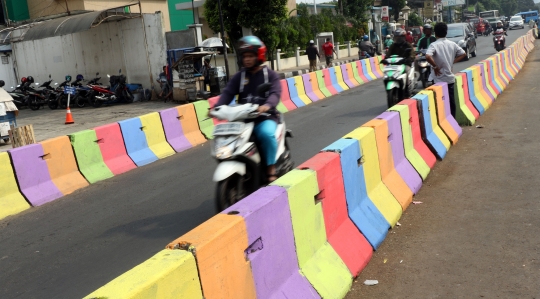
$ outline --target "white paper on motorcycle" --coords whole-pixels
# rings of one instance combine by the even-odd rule
[[[216,125],[214,129],[214,136],[237,135],[238,135],[242,133],[244,129],[244,123],[238,122],[231,122],[229,123],[225,123]]]

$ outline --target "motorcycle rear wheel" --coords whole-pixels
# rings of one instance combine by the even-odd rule
[[[124,93],[124,95],[126,103],[132,103],[134,101],[134,97],[132,93],[130,92],[132,91],[126,90]]]
[[[35,111],[39,110],[41,105],[40,106],[39,99],[37,97],[33,97],[29,99],[29,105],[30,109]]]
[[[92,105],[94,108],[98,108],[102,106],[103,103],[104,102],[95,98],[94,99]]]
[[[387,102],[388,108],[390,108],[399,102],[399,93],[397,88],[393,88],[393,89],[387,91]]]
[[[85,98],[81,96],[77,96],[75,100],[75,105],[79,108],[84,108],[86,105],[86,98]]]
[[[228,208],[236,203],[242,199],[244,195],[243,195],[241,190],[238,190],[240,180],[242,179],[240,175],[235,174],[230,177],[222,181],[218,182],[216,190],[216,199],[215,197],[217,211],[220,212]]]
[[[49,100],[48,103],[48,107],[52,110],[56,110],[58,107],[58,100],[56,99],[54,100]]]

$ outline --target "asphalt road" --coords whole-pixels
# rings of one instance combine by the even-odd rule
[[[0,298],[78,298],[86,295],[155,254],[171,241],[213,216],[215,212],[213,201],[214,186],[211,179],[215,164],[209,155],[209,142],[195,148],[91,186],[42,207],[34,208],[0,222]],[[286,114],[288,128],[293,130],[295,138],[291,140],[292,154],[297,165],[313,156],[321,149],[384,111],[386,100],[382,81],[376,81]],[[455,71],[466,68],[494,53],[490,37],[478,37],[478,57],[455,65]],[[527,30],[510,31],[508,42],[512,42]]]

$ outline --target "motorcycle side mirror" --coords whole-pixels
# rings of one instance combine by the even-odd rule
[[[271,83],[266,83],[259,85],[256,90],[257,94],[262,97],[264,97],[266,92],[270,90],[271,86]]]
[[[56,85],[58,85],[58,83],[53,84]]]
[[[40,83],[35,83],[36,86],[40,85]]]
[[[107,76],[109,79],[111,77],[108,73]]]
[[[96,75],[96,77],[99,76],[99,72],[97,72]]]

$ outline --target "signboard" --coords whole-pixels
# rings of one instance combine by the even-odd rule
[[[466,0],[441,0],[442,4],[444,7],[455,6],[465,5]]]
[[[180,87],[184,89],[189,88],[195,88],[195,72],[194,61],[190,59],[185,59],[180,62],[178,66],[179,79]]]
[[[431,0],[426,0],[428,1],[424,1],[423,16],[427,18],[432,18],[433,16],[433,1]]]
[[[64,89],[64,94],[68,94],[75,95],[76,93],[76,89],[75,87],[65,86]]]
[[[381,9],[381,14],[382,22],[388,22],[389,20],[389,7],[387,6],[382,6]]]

